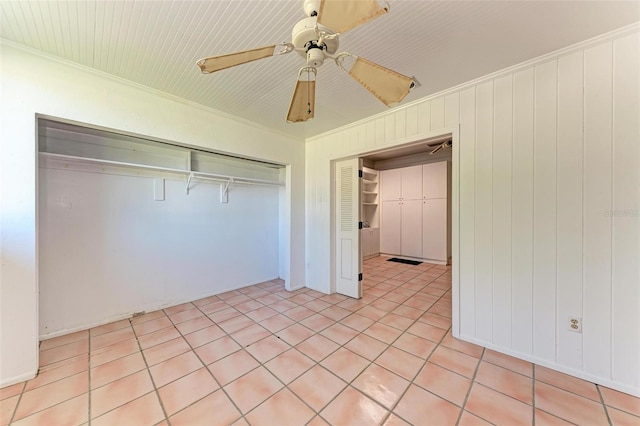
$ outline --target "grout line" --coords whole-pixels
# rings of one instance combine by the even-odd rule
[[[604,409],[608,422],[610,426],[614,426],[611,418],[609,412],[608,408],[605,402],[599,385],[596,385],[596,387],[598,394],[600,398],[600,401]]]
[[[532,416],[533,414],[532,421],[532,426],[535,426],[536,418],[535,412],[536,408],[536,398],[535,394],[536,388],[536,366],[534,363],[532,366]]]
[[[475,380],[483,358],[487,348],[483,348],[482,352],[475,369],[473,375],[471,379],[471,383],[462,404],[462,408],[456,421],[456,425],[459,425],[461,419],[464,412],[473,387],[476,383],[481,384],[475,381]]]
[[[25,381],[19,394],[18,400],[12,412],[12,414],[9,420],[8,425],[11,425],[18,410],[19,405],[25,392],[27,381]]]
[[[138,346],[139,352],[142,356],[144,363],[145,363],[146,371],[150,378],[157,398],[163,413],[165,417],[164,420],[170,425],[170,423],[168,415],[158,391],[158,387],[156,386],[155,381],[151,373],[150,368],[143,350],[139,341],[138,336],[132,323],[130,318],[129,321],[130,325]],[[166,315],[163,310],[161,311]]]

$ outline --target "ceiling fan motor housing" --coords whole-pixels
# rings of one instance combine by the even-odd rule
[[[308,61],[321,61],[317,66],[321,65],[324,58],[324,51],[330,54],[334,54],[337,50],[339,45],[338,37],[328,39],[324,39],[321,45],[318,44],[319,36],[318,32],[328,35],[334,35],[335,32],[324,26],[317,23],[317,18],[314,16],[300,20],[293,28],[292,33],[292,43],[295,47],[297,52],[307,60],[310,66],[313,64]]]

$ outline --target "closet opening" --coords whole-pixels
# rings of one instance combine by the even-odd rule
[[[37,235],[40,339],[44,339],[88,328],[267,281],[280,280],[289,288],[289,267],[286,257],[290,250],[287,234],[291,194],[287,184],[288,166],[168,141],[46,117],[37,117],[38,147],[38,196]]]

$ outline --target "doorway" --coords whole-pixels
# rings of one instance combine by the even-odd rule
[[[358,249],[350,251],[355,258],[347,259],[338,246],[344,242],[339,234],[340,216],[338,209],[344,210],[345,203],[339,199],[340,192],[339,188],[345,186],[339,182],[339,164],[345,160],[334,160],[335,186],[333,201],[334,220],[333,290],[341,294],[368,299],[377,296],[375,286],[379,285],[381,278],[398,270],[400,263],[388,262],[393,256],[403,261],[416,261],[425,264],[421,268],[425,273],[427,269],[436,268],[429,273],[441,276],[439,285],[451,288],[452,300],[447,314],[452,316],[454,333],[457,329],[458,290],[457,279],[458,223],[457,218],[458,204],[457,195],[458,151],[456,145],[458,137],[457,128],[424,139],[380,150],[360,153],[357,158],[352,157],[350,161],[357,161],[361,174],[359,181],[357,210],[355,223],[359,225],[357,233],[352,233],[353,241],[357,243]],[[379,245],[386,239],[381,231],[385,224],[381,189],[385,171],[429,164],[445,162],[448,167],[446,217],[450,228],[446,235],[446,255],[443,261],[436,262],[428,256],[424,259],[421,252],[412,252],[405,255],[400,252],[390,252]],[[341,264],[346,260],[350,263],[353,278],[350,283],[355,288],[348,293],[336,285],[344,271]],[[443,143],[447,145],[430,155],[433,151]],[[425,201],[419,200],[420,212]],[[419,220],[424,221],[420,213]],[[384,272],[394,266],[393,270]],[[422,241],[419,246],[422,250]],[[352,266],[359,265],[358,269]]]

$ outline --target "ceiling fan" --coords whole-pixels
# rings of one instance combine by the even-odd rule
[[[299,69],[298,76],[287,116],[287,122],[304,122],[314,117],[315,103],[315,88],[317,70],[327,58],[333,59],[338,67],[343,70],[386,105],[390,107],[399,103],[411,90],[419,85],[415,78],[406,76],[347,52],[338,52],[339,35],[389,12],[389,6],[382,7],[377,0],[305,0],[303,8],[307,17],[297,23],[292,29],[292,41],[245,51],[200,59],[197,63],[203,73],[208,74],[235,66],[265,58],[289,53],[295,51],[305,58],[307,64]]]

